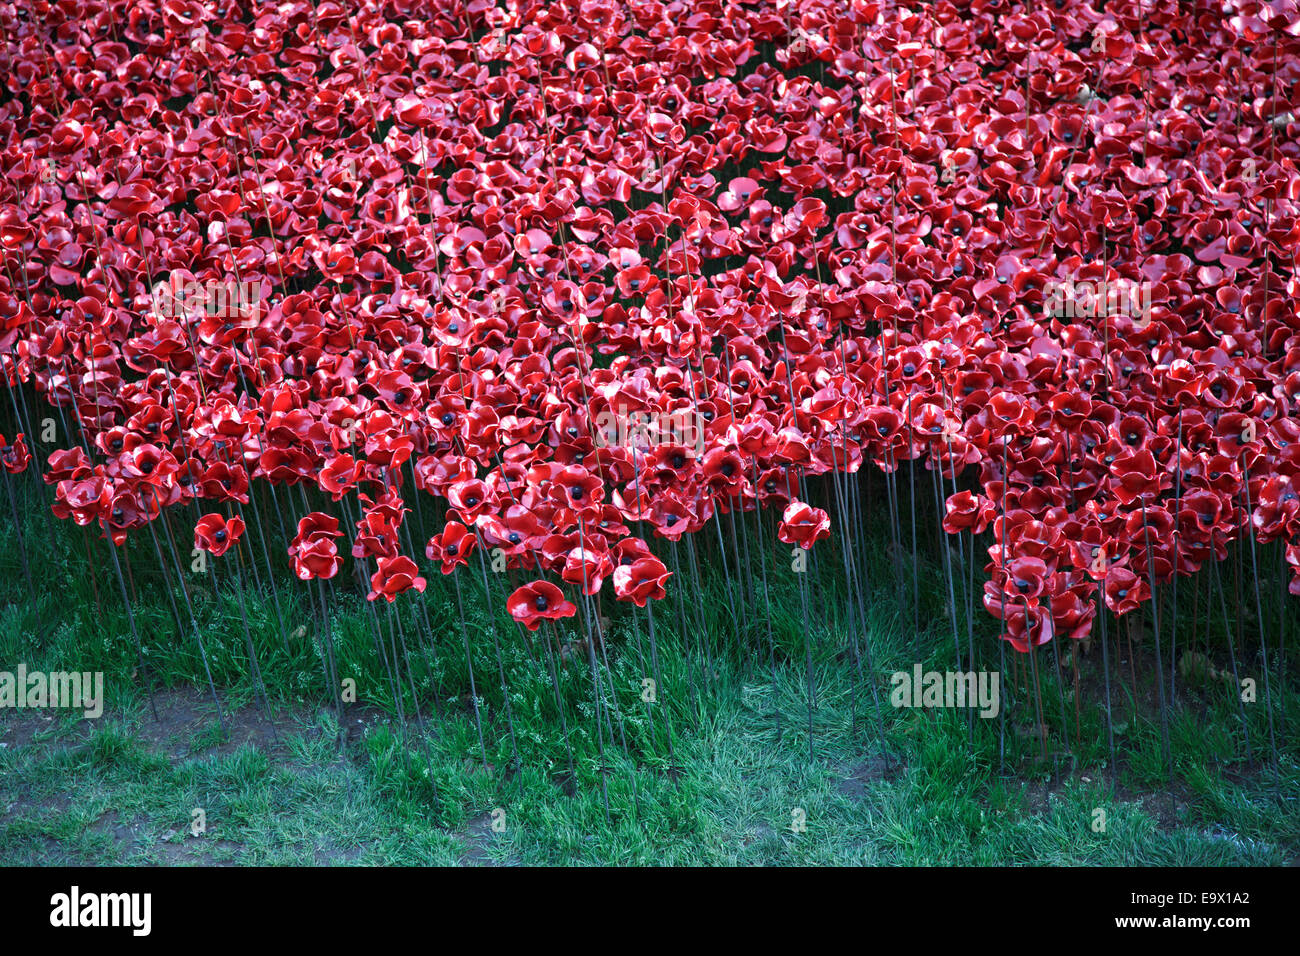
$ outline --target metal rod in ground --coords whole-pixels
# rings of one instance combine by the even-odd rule
[[[656,702],[660,699],[660,694],[664,693],[664,700],[667,701],[666,690],[662,678],[655,631],[653,610],[651,600],[647,600],[645,608],[647,613],[648,635],[651,651],[651,658],[652,668],[655,676]],[[668,746],[670,765],[675,764],[675,754],[673,742],[673,731],[670,710],[665,704],[663,712]]]
[[[1246,535],[1249,540],[1258,628],[1261,665],[1265,692],[1265,704],[1269,730],[1271,758],[1276,777],[1279,770],[1278,756],[1271,696],[1269,672],[1270,668],[1264,632],[1264,620],[1259,588],[1259,574],[1255,536],[1252,529],[1253,523],[1251,517],[1253,511],[1249,486],[1249,474],[1243,450],[1241,458],[1243,473],[1243,488],[1246,500],[1246,508],[1243,524]]]
[[[99,523],[105,534],[115,573],[127,613],[129,626],[137,656],[137,663],[139,674],[146,684],[152,715],[157,723],[159,721],[152,675],[146,663],[125,576],[122,570],[116,546],[108,529],[107,519],[101,518]],[[81,417],[79,408],[74,400],[71,404],[78,423],[79,437],[88,457],[90,453],[84,422]],[[59,405],[60,418],[63,418],[62,409]],[[70,431],[64,420],[65,431]]]
[[[598,755],[604,812],[607,825],[610,820],[608,786],[608,765],[606,757],[604,739],[605,729],[601,721],[601,713],[603,709],[600,683],[597,673],[597,664],[593,642],[588,626],[587,654],[592,685],[593,701],[596,707],[596,724],[598,747]]]
[[[556,659],[559,654],[559,643],[557,631],[553,626],[547,629],[547,633],[542,642],[545,647],[557,710],[561,719],[562,734],[565,745],[568,764],[569,779],[576,792],[577,784],[577,779],[572,749],[569,737],[566,712],[561,694]],[[553,651],[551,643],[552,639],[556,643]]]
[[[213,701],[217,711],[217,717],[223,740],[226,736],[227,730],[225,724],[221,704],[215,686],[205,645],[192,609],[182,575],[180,564],[173,545],[172,552],[177,578],[188,612],[194,636],[199,647],[202,661]],[[167,573],[166,566],[152,521],[145,522],[149,529],[156,553],[165,578]]]
[[[13,487],[11,474],[5,469],[5,484],[11,512],[22,572],[27,586],[33,617],[33,628],[39,628],[41,616],[39,612],[37,595],[31,575],[23,533],[20,524],[20,519]]]
[[[1223,617],[1230,655],[1230,660],[1234,681],[1232,696],[1236,702],[1244,734],[1248,762],[1253,763],[1253,754],[1249,724],[1241,696],[1241,681],[1238,668],[1232,629],[1226,603],[1225,588],[1217,561],[1210,561],[1210,567],[1219,593],[1221,612]],[[1208,624],[1206,638],[1208,649]]]
[[[1173,767],[1170,746],[1167,707],[1164,679],[1163,656],[1161,645],[1161,633],[1153,556],[1147,512],[1147,501],[1144,495],[1142,501],[1142,514],[1147,568],[1149,583],[1155,642],[1157,683],[1161,716],[1162,752],[1168,776],[1172,779]]]
[[[1110,772],[1113,787],[1117,779],[1117,771],[1115,751],[1111,686],[1111,673],[1109,664],[1107,610],[1104,598],[1104,587],[1100,587],[1098,594],[1098,617],[1100,621],[1105,693],[1106,707],[1105,705]]]
[[[782,717],[780,709],[775,654],[775,643],[771,618],[771,603],[762,526],[762,514],[758,496],[758,473],[756,456],[751,453],[751,461],[756,496],[755,523],[757,534],[757,551],[759,555],[769,653],[769,663],[772,686],[772,698],[776,721],[776,733],[779,740],[781,732],[781,721]]]
[[[463,602],[459,578],[453,573],[462,641],[467,665],[474,715],[482,762],[485,770],[488,764],[480,710],[471,651],[465,622]]]
[[[271,728],[273,740],[278,743],[279,739],[265,684],[248,623],[244,583],[238,550],[235,548],[235,580],[234,585],[238,596],[242,629],[244,634],[250,663],[250,670],[255,690],[260,698],[269,724]]]
[[[680,582],[684,580],[681,575],[681,566],[677,539],[670,539],[670,553],[677,592],[675,603],[680,621],[680,631],[683,641],[683,652],[686,659],[691,720],[694,725],[698,725],[700,714],[700,707],[695,679],[695,667],[700,658],[698,651],[698,639],[692,642],[691,629],[687,622],[684,595]],[[635,630],[639,648],[639,626]],[[770,605],[768,623],[770,638]],[[764,563],[764,577],[766,572]]]

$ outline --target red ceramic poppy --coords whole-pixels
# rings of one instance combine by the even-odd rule
[[[815,542],[830,535],[830,518],[826,512],[798,501],[793,501],[785,508],[778,530],[779,539],[788,544],[794,544],[806,550],[811,548]]]
[[[418,575],[418,570],[414,562],[402,555],[377,558],[377,570],[371,575],[371,590],[367,598],[372,601],[381,596],[391,604],[399,594],[412,589],[418,592],[424,592],[427,580]]]
[[[629,600],[642,608],[649,599],[661,600],[666,596],[665,585],[671,574],[657,558],[648,555],[636,559],[629,564],[621,564],[613,571],[613,581],[617,597],[622,600]]]
[[[6,443],[4,437],[0,434],[0,463],[10,474],[16,474],[24,471],[32,459],[25,443],[23,434],[19,433],[11,443]]]
[[[1300,472],[1300,348],[1294,343],[1294,120],[1273,80],[1294,70],[1293,4],[1235,7],[1226,30],[1191,4],[1164,11],[1141,39],[1119,13],[1094,23],[1069,4],[1030,16],[988,8],[843,19],[804,4],[786,25],[765,6],[682,17],[589,4],[575,13],[576,33],[552,17],[470,3],[456,27],[387,7],[353,25],[328,3],[305,21],[295,10],[258,7],[255,27],[190,2],[166,2],[154,22],[56,17],[54,58],[39,24],[17,18],[9,72],[20,87],[0,136],[13,160],[0,202],[0,371],[70,416],[86,449],[37,444],[58,517],[103,525],[114,543],[189,501],[250,503],[264,489],[327,494],[340,517],[363,505],[352,553],[390,563],[397,588],[402,494],[444,498],[452,520],[426,551],[449,573],[480,543],[596,594],[610,576],[638,595],[629,569],[651,556],[643,528],[675,541],[736,509],[781,507],[780,541],[807,548],[830,533],[830,517],[794,498],[817,475],[936,469],[954,491],[942,508],[948,533],[995,533],[987,579],[1016,649],[1086,630],[1101,581],[1108,605],[1124,614],[1148,598],[1149,579],[1191,573],[1244,534],[1291,543],[1300,530],[1291,488]],[[336,575],[338,530],[316,517],[290,544],[297,575]],[[28,467],[30,438],[0,445],[7,471]],[[1138,103],[1130,66],[1157,83]],[[279,76],[274,90],[243,80]]]
[[[238,516],[227,517],[214,513],[203,516],[196,525],[194,535],[195,547],[217,556],[225,554],[227,550],[237,542],[245,529],[245,523]]]
[[[426,554],[430,560],[439,562],[442,574],[450,574],[459,566],[466,563],[477,542],[476,538],[462,525],[456,522],[448,522],[443,531],[431,538],[426,548]]]
[[[290,545],[289,552],[295,573],[300,579],[307,580],[314,578],[330,579],[334,577],[343,564],[333,539],[341,535],[337,518],[317,512],[313,512],[300,520],[297,533]]]
[[[574,616],[577,610],[576,606],[565,599],[562,591],[553,584],[543,581],[536,581],[517,588],[507,599],[507,609],[513,618],[523,624],[531,631],[537,630],[543,620],[556,620]]]

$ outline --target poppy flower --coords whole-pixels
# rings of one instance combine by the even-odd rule
[[[579,547],[570,550],[566,556],[561,576],[566,583],[577,585],[586,595],[594,595],[600,591],[606,576],[614,572],[614,566],[608,554],[585,548]]]
[[[17,159],[1,201],[0,374],[74,416],[86,449],[51,449],[44,471],[57,517],[103,526],[115,543],[189,501],[249,503],[266,483],[364,502],[351,553],[390,562],[393,588],[416,580],[397,562],[405,495],[443,499],[450,521],[425,550],[449,574],[480,544],[594,592],[611,575],[632,595],[631,569],[652,557],[642,529],[674,542],[735,510],[781,508],[780,541],[807,548],[830,533],[829,516],[794,497],[817,476],[936,474],[951,483],[942,510],[947,533],[995,531],[984,593],[1017,651],[1088,629],[1099,583],[1112,610],[1137,608],[1150,582],[1190,573],[1247,535],[1292,543],[1300,530],[1293,485],[1300,470],[1300,349],[1294,343],[1287,169],[1298,122],[1266,80],[1290,64],[1266,37],[1293,28],[1293,3],[1245,6],[1220,30],[1192,5],[1173,5],[1146,44],[1112,16],[1090,26],[1070,9],[997,17],[984,8],[850,23],[804,8],[790,25],[759,7],[650,20],[599,2],[577,9],[574,31],[484,4],[469,41],[401,10],[379,11],[341,44],[320,42],[348,26],[328,3],[301,29],[296,12],[262,10],[253,29],[189,0],[167,0],[147,44],[126,50],[97,19],[57,27],[54,59],[37,43],[16,43],[9,67],[18,84],[71,95],[16,97],[0,140]],[[314,519],[289,546],[299,576],[337,574],[339,530]],[[30,466],[29,438],[0,443],[0,464],[13,473]],[[1176,92],[1136,101],[1125,63]],[[1223,61],[1252,93],[1238,103],[1223,92]],[[237,81],[249,64],[284,81],[273,89]],[[908,67],[895,98],[885,60],[900,55]],[[354,96],[358,82],[389,107],[377,114]],[[663,424],[688,415],[690,436]],[[826,76],[799,76],[813,57]]]
[[[576,606],[565,599],[562,591],[553,584],[543,581],[535,581],[517,588],[507,599],[507,610],[513,618],[523,624],[531,631],[537,630],[543,620],[557,620],[574,616],[577,610]]]
[[[467,563],[468,557],[474,550],[478,539],[463,525],[457,522],[449,521],[441,532],[431,537],[426,548],[426,554],[429,559],[440,563],[442,574],[450,574],[459,566]]]
[[[299,521],[297,532],[288,549],[295,573],[301,580],[309,580],[313,578],[330,579],[334,577],[343,564],[333,539],[342,535],[337,518],[314,511]]]
[[[371,575],[371,590],[367,597],[372,601],[381,596],[391,604],[399,594],[412,589],[422,593],[426,586],[426,580],[418,574],[418,570],[414,562],[404,555],[396,555],[377,558],[377,570]]]
[[[236,543],[245,529],[245,524],[237,515],[227,518],[215,512],[204,516],[196,524],[194,538],[196,548],[218,556],[224,555],[228,549]]]
[[[792,501],[784,510],[778,529],[778,538],[783,542],[796,545],[806,550],[810,549],[817,540],[830,536],[830,518],[826,512],[798,501]]]
[[[32,459],[25,443],[23,434],[19,433],[12,443],[7,443],[2,435],[0,435],[0,463],[10,474],[17,474],[24,471]]]
[[[638,558],[629,564],[621,564],[613,570],[613,581],[616,595],[621,600],[630,600],[639,607],[644,607],[647,600],[662,600],[666,595],[665,585],[671,574],[659,560],[650,554]]]
[[[1137,609],[1146,597],[1145,585],[1142,579],[1131,570],[1121,567],[1114,567],[1107,573],[1104,585],[1104,592],[1107,605],[1118,615]]]

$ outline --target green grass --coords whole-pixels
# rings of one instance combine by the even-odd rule
[[[76,528],[47,524],[30,489],[20,487],[24,546],[39,590],[31,606],[11,521],[0,527],[0,668],[103,670],[107,688],[105,716],[91,723],[62,712],[0,712],[0,863],[458,864],[1017,864],[1280,865],[1300,855],[1300,777],[1295,679],[1272,669],[1278,768],[1267,766],[1267,720],[1262,703],[1246,710],[1255,761],[1246,759],[1243,728],[1231,691],[1216,685],[1183,688],[1169,713],[1174,775],[1166,781],[1145,652],[1138,647],[1139,688],[1114,684],[1118,766],[1110,766],[1099,684],[1087,683],[1076,736],[1072,682],[1058,690],[1050,656],[1038,657],[1050,756],[1043,761],[1024,673],[1006,675],[1005,754],[999,754],[999,720],[968,721],[964,712],[894,710],[888,706],[888,674],[919,661],[928,669],[952,668],[953,640],[942,567],[924,540],[918,604],[897,590],[879,526],[869,532],[875,582],[859,632],[872,649],[884,737],[847,649],[854,624],[835,547],[820,549],[804,582],[812,625],[805,629],[799,579],[765,527],[774,652],[770,654],[756,554],[750,574],[724,573],[712,527],[700,539],[698,593],[686,563],[654,618],[661,693],[653,705],[641,701],[642,679],[653,676],[646,612],[605,603],[611,637],[596,673],[609,713],[599,715],[585,651],[558,662],[558,707],[542,630],[529,638],[497,612],[506,583],[494,578],[490,602],[473,574],[462,579],[485,744],[481,753],[453,588],[434,571],[422,603],[398,601],[399,629],[390,633],[387,606],[376,606],[387,653],[403,660],[398,693],[376,650],[374,622],[363,599],[340,581],[327,600],[340,677],[356,680],[359,702],[344,709],[342,729],[322,687],[321,643],[308,591],[280,569],[277,592],[205,573],[188,574],[186,591],[223,704],[224,734],[209,696],[203,662],[180,588],[160,572],[147,535],[128,548],[136,623],[163,720],[155,723],[107,545]],[[241,606],[276,717],[267,722],[250,671]],[[502,647],[520,767],[516,773],[492,635]],[[816,702],[809,754],[805,637],[812,641]],[[975,607],[983,666],[998,666],[987,615]],[[579,638],[577,619],[555,634],[561,642]],[[195,808],[205,812],[206,833],[190,833]],[[1100,662],[1094,648],[1083,674],[1095,679]],[[189,531],[172,521],[179,544]]]

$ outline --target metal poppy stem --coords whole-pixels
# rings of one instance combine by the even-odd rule
[[[631,761],[631,755],[627,742],[626,729],[618,694],[614,684],[614,672],[610,664],[607,645],[601,620],[599,607],[597,602],[584,594],[583,597],[587,606],[596,635],[596,641],[599,646],[604,678],[603,686],[608,688],[606,692],[608,699],[612,701],[614,714],[618,725],[620,743],[626,757]],[[632,779],[634,798],[637,799],[635,775]],[[610,706],[606,704],[607,715]],[[611,730],[611,740],[613,735]]]
[[[1221,611],[1223,617],[1230,655],[1230,660],[1234,681],[1232,696],[1236,702],[1243,730],[1248,762],[1254,762],[1249,723],[1241,696],[1241,681],[1239,673],[1230,617],[1228,613],[1226,601],[1226,590],[1219,568],[1219,561],[1210,561],[1210,567],[1218,587]],[[1206,637],[1207,647],[1209,638],[1207,625]]]
[[[703,599],[703,590],[700,579],[695,546],[695,540],[693,535],[689,534],[684,536],[687,546],[687,554],[688,562],[692,576],[695,592],[700,598],[695,605],[701,643],[704,647],[707,667],[705,674],[707,686],[711,688],[715,667],[712,656],[710,632],[705,623],[701,603]]]
[[[429,745],[428,737],[416,687],[414,682],[413,669],[410,663],[410,652],[407,646],[400,612],[396,611],[390,601],[388,608],[390,620],[395,626],[398,638],[402,646],[404,655],[407,662],[408,674],[412,689],[413,705],[415,709],[421,747],[426,761],[427,778],[436,796],[437,790],[433,767],[432,756]]]
[[[1175,497],[1173,531],[1173,541],[1172,606],[1170,635],[1171,643],[1170,672],[1170,697],[1177,700],[1176,684],[1177,664],[1178,616],[1179,540],[1179,517],[1182,499],[1182,472],[1181,461],[1183,426],[1182,421],[1182,406],[1177,411],[1177,441],[1175,447]]]
[[[647,618],[648,635],[651,652],[651,663],[655,677],[656,697],[659,688],[664,688],[657,646],[654,623],[652,600],[647,600],[645,607]],[[663,713],[666,732],[666,737],[670,764],[675,764],[675,752],[673,743],[674,735],[670,709],[665,706]]]
[[[896,582],[896,601],[899,613],[903,613],[905,606],[904,591],[905,587],[902,565],[900,560],[901,546],[901,533],[899,517],[897,469],[892,443],[887,447],[889,468],[886,474],[887,505],[894,548],[892,556]],[[914,629],[912,640],[914,656],[919,656],[919,642]]]
[[[577,781],[572,748],[570,743],[566,712],[561,693],[556,662],[556,657],[559,653],[559,642],[557,630],[552,621],[547,629],[550,640],[543,639],[542,643],[546,650],[556,705],[561,721],[562,736],[564,741],[567,755],[569,779],[576,791]],[[554,641],[555,647],[553,652],[550,641]]]
[[[865,632],[866,612],[863,603],[863,589],[859,576],[859,566],[854,557],[848,532],[848,519],[840,492],[840,486],[833,473],[838,506],[837,512],[841,525],[841,532],[850,546],[841,550],[849,593],[849,628],[852,635],[852,646],[855,671],[852,694],[853,726],[856,733],[858,687],[862,680],[862,665],[859,635],[861,629],[868,662],[869,685],[872,693],[878,738],[883,748],[885,741],[885,733],[878,685],[875,676],[875,671],[870,639]]]
[[[271,729],[273,740],[278,743],[279,739],[254,643],[249,629],[244,584],[238,546],[234,549],[235,561],[235,574],[234,589],[238,596],[241,624],[245,639],[255,691],[261,699],[263,709]]]
[[[439,688],[435,682],[433,663],[430,651],[433,643],[432,628],[428,615],[427,604],[422,595],[414,600],[419,610],[419,617],[412,616],[419,645],[429,677],[435,713],[440,720],[442,713],[439,701]],[[400,533],[404,536],[406,545],[412,554],[418,554],[407,522],[403,520],[399,523]],[[395,490],[395,484],[391,480],[391,476],[386,475],[388,487]],[[418,489],[414,495],[418,507]]]
[[[603,694],[601,692],[594,647],[589,625],[587,629],[588,638],[586,642],[589,668],[592,684],[593,701],[596,706],[596,725],[598,748],[599,771],[601,779],[603,803],[606,823],[610,822],[608,784],[608,765],[605,752],[605,728],[602,724],[601,719]],[[586,621],[586,613],[584,608],[584,624]],[[585,595],[581,595],[583,599],[585,604]],[[608,717],[606,710],[606,722]]]
[[[1240,455],[1243,474],[1242,486],[1245,497],[1246,510],[1243,516],[1243,527],[1249,542],[1259,638],[1260,658],[1264,684],[1266,711],[1268,721],[1271,757],[1275,776],[1279,771],[1279,766],[1272,705],[1269,674],[1270,664],[1268,659],[1259,586],[1259,572],[1256,551],[1256,541],[1251,518],[1253,511],[1249,486],[1249,470],[1245,460],[1244,448]]]
[[[108,548],[127,614],[128,622],[137,656],[137,664],[140,675],[145,682],[150,702],[150,707],[156,723],[159,719],[154,689],[153,677],[146,663],[140,638],[130,594],[117,552],[117,548],[108,529],[106,520],[101,518],[100,523],[107,539]],[[74,397],[70,404],[78,424],[77,433],[87,457],[92,457],[84,421]],[[66,432],[71,433],[63,414],[62,406],[58,405],[58,410]]]
[[[183,579],[183,575],[174,546],[169,539],[176,574],[186,606],[194,636],[199,647],[202,661],[213,701],[216,708],[218,722],[223,738],[227,735],[221,704],[216,691],[205,645],[196,620]],[[158,560],[165,579],[167,575],[167,568],[152,521],[146,521]],[[166,589],[179,623],[179,613],[169,586]]]
[[[1101,642],[1106,704],[1105,708],[1108,746],[1112,788],[1117,778],[1118,770],[1116,765],[1111,688],[1111,672],[1109,662],[1107,624],[1107,609],[1105,601],[1104,580],[1098,591],[1098,610],[1097,614],[1101,627]]]
[[[1037,664],[1037,644],[1030,630],[1030,608],[1027,600],[1025,600],[1025,632],[1028,642],[1030,667],[1034,688],[1035,712],[1042,759],[1047,761],[1047,732],[1045,726],[1041,696],[1041,686]]]
[[[377,657],[384,669],[400,726],[405,734],[406,722],[402,697],[400,665],[394,652],[391,657],[384,643],[383,633],[373,601],[365,600],[364,604],[371,626],[371,636],[377,652]],[[346,496],[340,499],[344,521],[350,535],[354,540],[358,533],[358,519],[354,519],[349,506],[355,504],[359,517],[361,510],[360,501],[352,501]],[[320,613],[317,609],[315,599],[311,597],[313,617],[317,617],[321,612],[328,613],[323,583],[319,587]],[[321,660],[327,684],[333,683],[341,693],[341,686],[331,674],[331,668],[322,651]],[[363,559],[355,559],[354,570],[360,577],[363,586],[367,569]],[[341,718],[341,695],[336,701],[336,708]],[[304,494],[304,506],[309,510]]]
[[[1166,696],[1165,692],[1158,603],[1153,556],[1147,512],[1146,494],[1141,498],[1143,527],[1147,569],[1151,593],[1151,607],[1155,640],[1157,685],[1161,715],[1162,751],[1167,773],[1172,778],[1173,768],[1170,746]]]
[[[15,496],[12,485],[12,476],[8,471],[4,470],[5,487],[7,492],[22,572],[25,580],[31,605],[31,610],[33,617],[33,628],[38,627],[40,620],[39,606],[36,592],[31,574]]]
[[[962,670],[962,661],[953,578],[952,557],[947,543],[943,525],[943,504],[940,489],[940,475],[941,463],[933,455],[931,459],[935,466],[931,471],[937,519],[938,545],[940,549],[948,595],[948,614],[951,621],[955,653],[955,665],[958,670]]]
[[[1073,743],[1070,739],[1064,699],[1064,682],[1060,665],[1059,640],[1058,636],[1054,634],[1051,642],[1058,694],[1058,700],[1060,709],[1062,725],[1062,735],[1073,747]],[[1050,598],[1048,611],[1050,615]]]
[[[781,732],[781,711],[779,701],[778,685],[775,654],[775,644],[771,616],[771,600],[769,587],[762,527],[762,514],[758,499],[758,471],[756,454],[751,453],[751,465],[756,496],[755,521],[762,587],[764,603],[764,613],[767,633],[773,706],[776,719],[776,732],[779,740]]]
[[[469,700],[473,701],[474,709],[474,725],[478,732],[478,751],[484,764],[484,770],[487,770],[487,746],[484,742],[484,723],[481,715],[478,711],[478,689],[474,679],[474,666],[473,657],[469,650],[469,634],[465,629],[465,608],[464,601],[460,594],[460,580],[457,575],[451,574],[456,584],[456,612],[460,619],[460,643],[464,645],[465,655],[465,666],[469,671]]]
[[[585,559],[582,566],[582,580],[579,606],[582,612],[582,619],[588,647],[593,680],[593,688],[600,693],[596,699],[598,724],[602,706],[605,718],[605,728],[612,742],[614,738],[613,729],[609,719],[610,709],[609,699],[613,699],[616,718],[618,722],[625,756],[628,756],[622,717],[617,705],[617,694],[611,690],[608,696],[601,690],[605,685],[605,681],[598,681],[597,676],[595,652],[595,643],[599,641],[601,648],[601,655],[605,663],[605,674],[612,685],[612,675],[608,667],[608,659],[599,620],[595,619],[595,634],[593,635],[593,624],[594,612],[588,592],[589,584]],[[579,544],[585,557],[586,552],[583,519],[578,516]]]
[[[916,502],[916,486],[915,471],[917,460],[914,449],[915,439],[912,422],[911,407],[913,396],[909,385],[906,415],[908,434],[909,471],[909,500],[911,527],[912,561],[912,595],[914,630],[914,638],[919,639],[920,628],[919,609],[919,565],[917,541]]]
[[[495,618],[489,614],[489,624],[497,657],[499,676],[516,774],[522,770],[522,762],[518,750],[512,708],[499,640]],[[478,544],[477,548],[484,589],[485,600],[491,600],[491,592],[484,553],[484,544],[476,526],[474,531]],[[461,611],[462,629],[464,626],[463,611]],[[459,582],[457,579],[458,600],[459,611]],[[516,626],[522,630],[522,626],[516,622]],[[527,642],[529,647],[531,652],[531,642]],[[453,571],[453,578],[457,574]]]
[[[674,602],[678,611],[681,638],[683,642],[683,653],[687,668],[688,690],[692,723],[697,726],[700,716],[700,706],[695,679],[695,669],[701,658],[699,651],[700,639],[697,632],[695,639],[690,636],[692,630],[688,624],[686,614],[686,602],[681,587],[676,587],[677,593]],[[679,583],[683,580],[677,539],[670,539],[670,555],[674,576]],[[633,630],[638,642],[638,653],[644,662],[644,656],[640,651],[639,626]],[[770,635],[770,607],[769,609],[768,626]],[[765,560],[763,565],[765,574]]]

